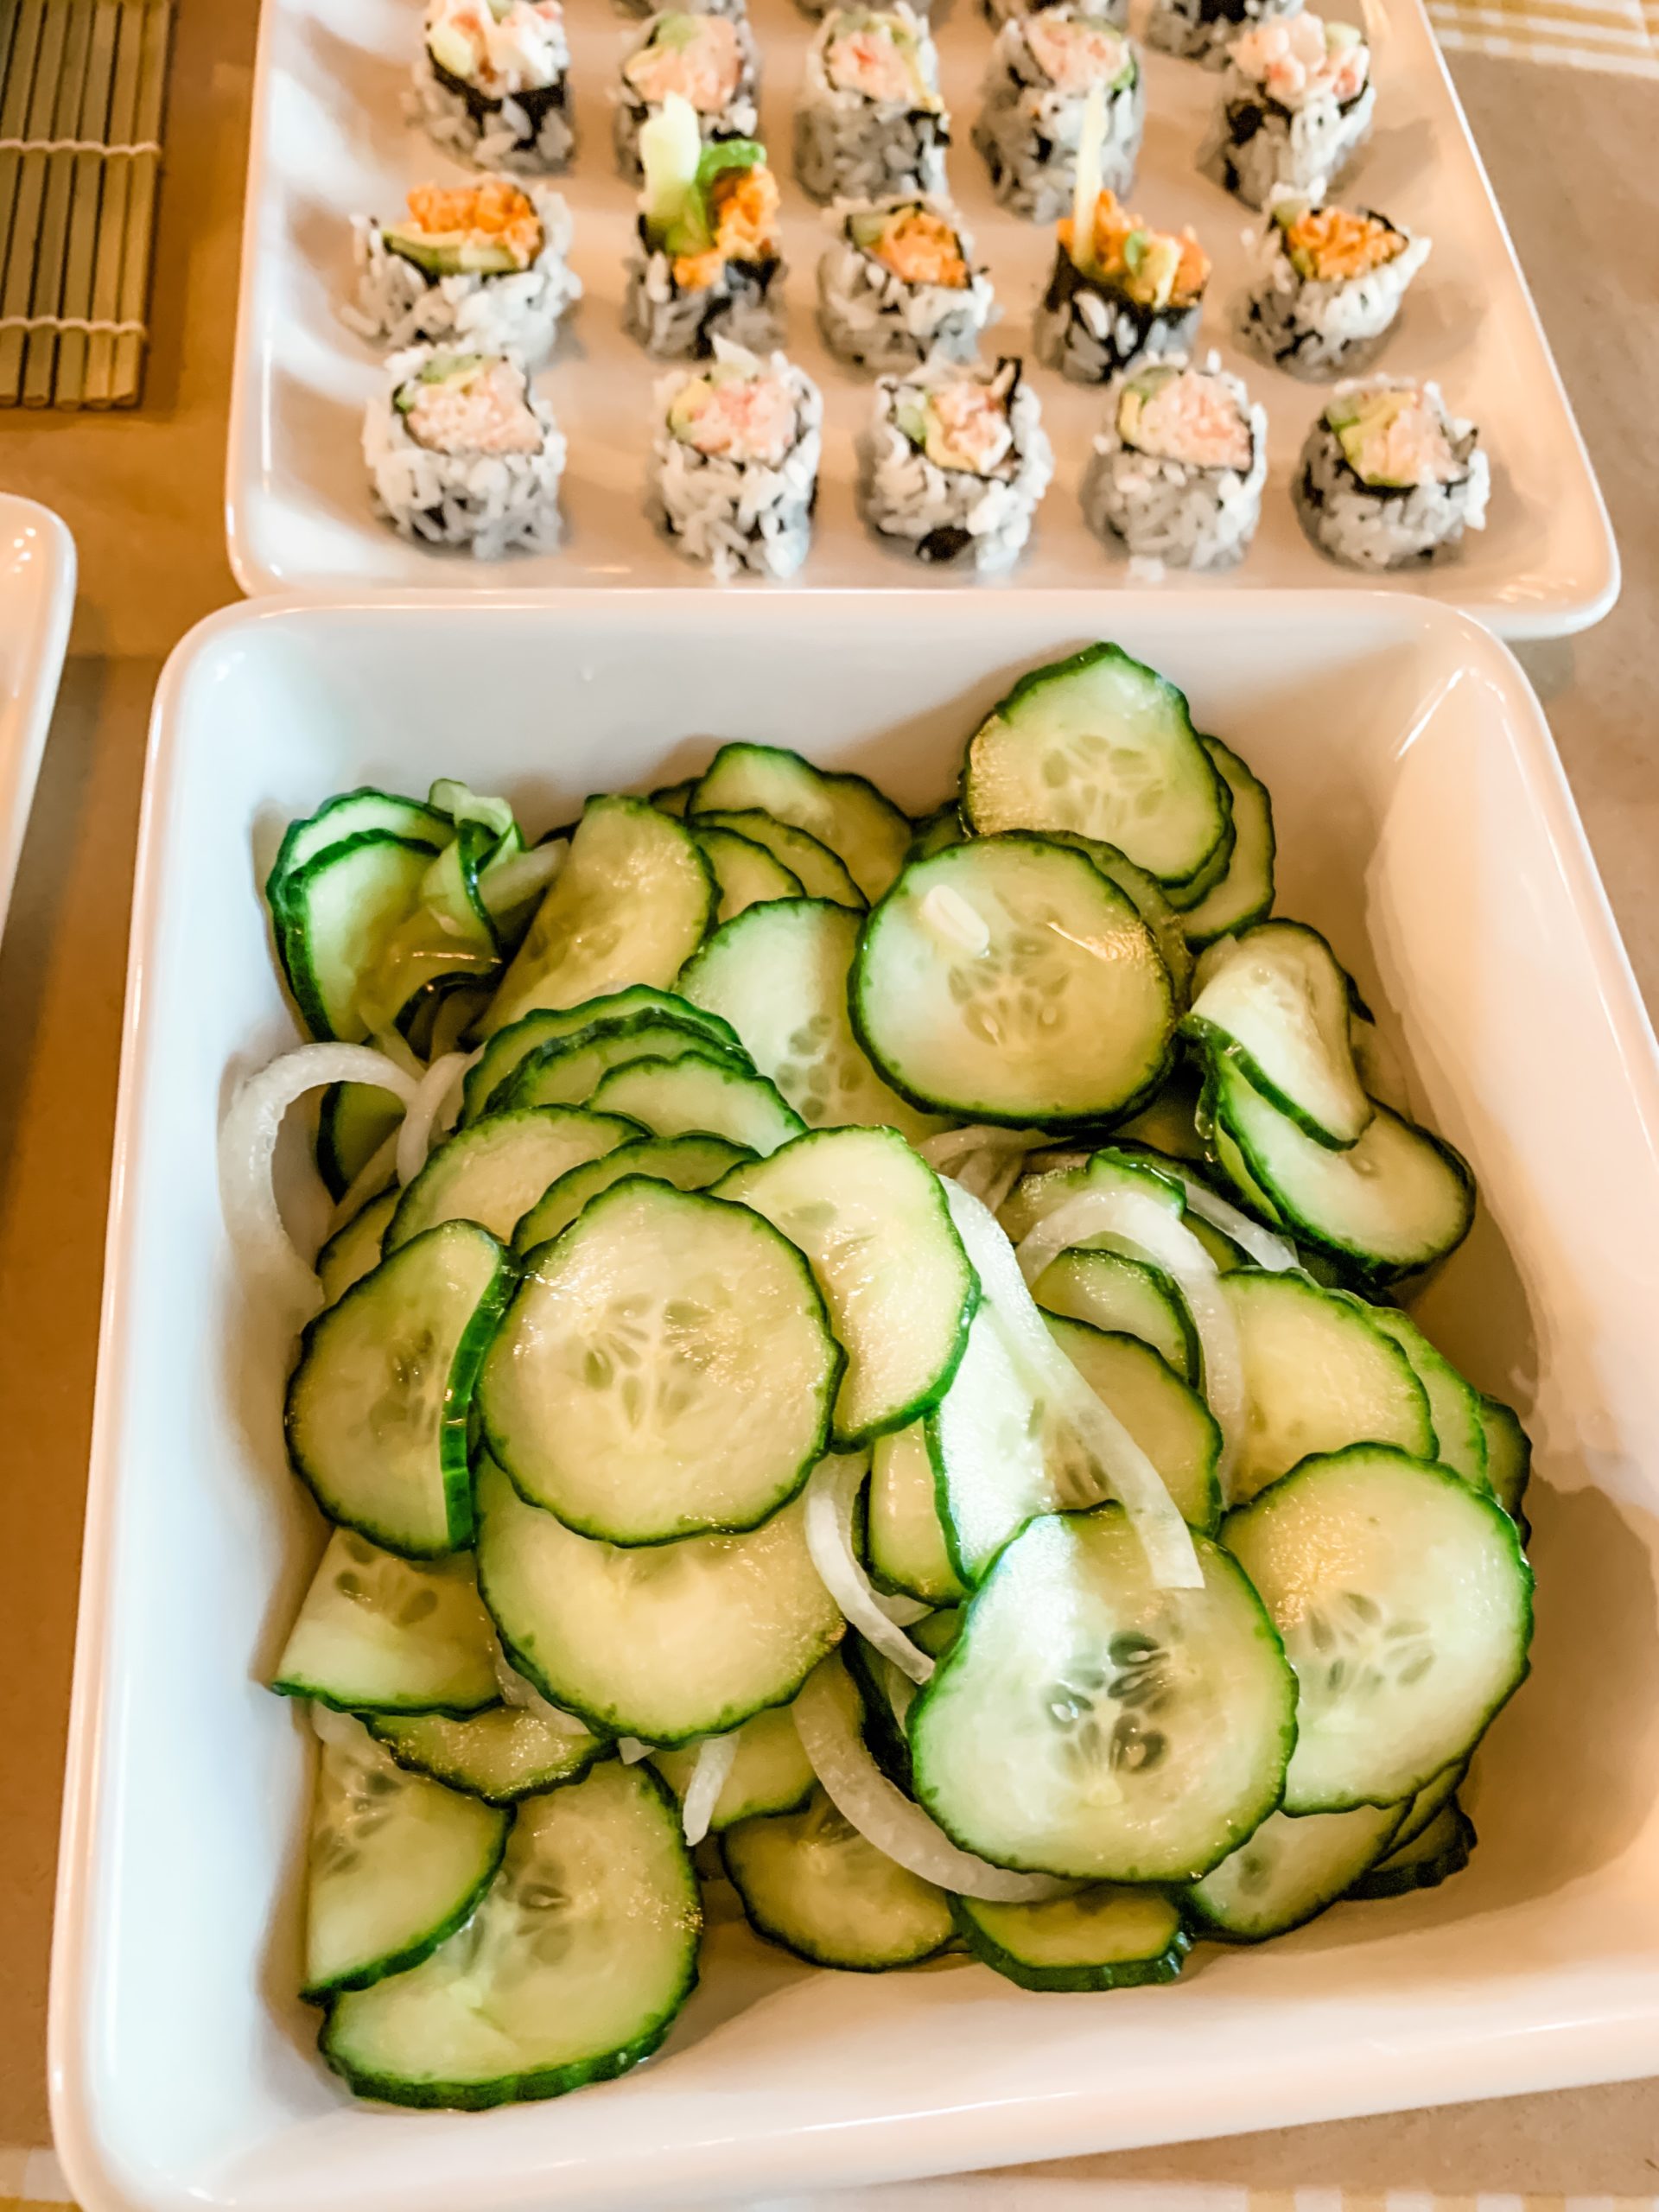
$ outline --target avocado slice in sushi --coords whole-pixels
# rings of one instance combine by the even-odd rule
[[[1333,399],[1325,410],[1325,423],[1338,440],[1345,461],[1363,483],[1382,489],[1408,489],[1420,482],[1454,482],[1463,473],[1428,397],[1417,386],[1368,387]]]
[[[384,226],[381,234],[386,247],[432,276],[472,274],[482,276],[512,273],[521,265],[510,248],[504,243],[482,239],[465,232],[427,234],[410,224]]]

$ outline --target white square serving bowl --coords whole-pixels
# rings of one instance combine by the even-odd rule
[[[232,609],[202,626],[175,653],[156,707],[137,877],[53,1985],[50,2067],[59,2150],[85,2212],[486,2212],[712,2202],[1643,2074],[1659,2063],[1659,1059],[1539,708],[1503,647],[1447,609],[1386,595],[1214,597],[845,595],[753,601],[668,593]],[[1474,1160],[1485,1199],[1476,1231],[1422,1304],[1428,1327],[1481,1384],[1515,1398],[1535,1435],[1539,1627],[1533,1676],[1481,1754],[1471,1799],[1483,1847],[1459,1880],[1415,1900],[1346,1908],[1261,1951],[1204,1949],[1178,1986],[1096,1997],[1031,1996],[963,1960],[885,1979],[808,1972],[725,1927],[711,1941],[703,1986],[664,2056],[626,2079],[555,2103],[468,2116],[355,2107],[316,2063],[291,1963],[306,1751],[292,1712],[258,1687],[318,1540],[282,1459],[279,1344],[238,1306],[214,1189],[215,1124],[238,1075],[294,1039],[268,948],[256,868],[280,822],[360,781],[419,791],[440,772],[512,794],[533,823],[564,819],[589,789],[643,787],[687,772],[716,735],[785,741],[820,761],[868,770],[918,810],[945,796],[963,740],[1016,671],[1106,632],[1168,673],[1271,785],[1280,824],[1281,908],[1329,931],[1408,1065],[1415,1106]]]

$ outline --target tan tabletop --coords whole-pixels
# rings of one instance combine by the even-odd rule
[[[0,1559],[0,2146],[47,2143],[43,2042],[49,1930],[135,833],[149,701],[164,656],[192,623],[236,595],[223,552],[222,479],[255,11],[251,0],[179,0],[145,408],[135,416],[9,416],[0,429],[0,482],[59,510],[79,541],[82,586],[65,680],[0,964],[0,1366],[8,1414],[6,1539]],[[1659,396],[1659,289],[1651,281],[1659,220],[1659,84],[1461,56],[1454,70],[1600,474],[1624,557],[1624,597],[1610,621],[1581,639],[1527,652],[1649,1005],[1659,991],[1659,442],[1648,418]],[[1659,2197],[1659,2082],[1586,2090],[1128,2154],[1041,2170],[1058,2180],[1230,2183],[1274,2191],[1311,2187]]]

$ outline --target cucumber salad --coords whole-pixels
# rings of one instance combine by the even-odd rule
[[[317,1738],[299,1988],[321,2011],[321,2053],[355,2093],[404,2105],[477,2107],[558,2094],[625,2070],[660,2045],[693,1987],[710,1887],[763,1938],[823,1967],[879,1973],[957,1952],[1030,1991],[1098,1992],[1174,1980],[1197,1945],[1272,1938],[1333,1904],[1432,1887],[1465,1865],[1475,1838],[1458,1792],[1479,1738],[1526,1674],[1532,1623],[1522,1426],[1432,1345],[1398,1300],[1465,1237],[1476,1197],[1466,1163],[1409,1116],[1389,1053],[1337,950],[1307,922],[1274,914],[1274,817],[1265,787],[1161,676],[1105,643],[1027,674],[966,741],[956,795],[914,823],[870,783],[766,744],[725,743],[693,779],[645,796],[592,796],[572,828],[531,844],[505,803],[445,781],[422,800],[357,789],[291,825],[264,887],[277,957],[308,1041],[244,1084],[222,1125],[220,1188],[245,1291],[296,1343],[284,1409],[288,1455],[331,1529],[271,1676]],[[302,1099],[334,1217],[319,1249],[298,1248],[277,1200],[277,1134]]]

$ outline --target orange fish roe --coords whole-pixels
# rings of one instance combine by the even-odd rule
[[[1130,298],[1139,298],[1155,290],[1163,294],[1155,303],[1160,306],[1188,306],[1198,299],[1210,276],[1211,263],[1189,226],[1178,235],[1157,232],[1121,207],[1112,191],[1103,191],[1096,202],[1092,253],[1080,260],[1074,249],[1074,226],[1071,218],[1061,219],[1057,230],[1061,248],[1084,273],[1108,278]],[[1142,275],[1147,261],[1168,263],[1168,248],[1176,249],[1173,273],[1166,292],[1161,282],[1148,286]]]
[[[715,238],[713,246],[701,254],[676,256],[673,264],[674,281],[683,289],[700,289],[716,282],[727,261],[761,262],[773,256],[777,251],[775,228],[780,204],[779,188],[768,168],[728,170],[716,175],[709,193]]]
[[[1363,276],[1398,257],[1407,241],[1387,223],[1372,215],[1334,207],[1307,208],[1285,227],[1287,249],[1300,276],[1317,281],[1343,281]]]
[[[511,252],[520,267],[528,268],[543,249],[543,229],[531,199],[521,190],[504,179],[489,177],[476,183],[451,188],[435,185],[417,187],[408,194],[408,208],[412,223],[429,237],[461,235],[468,245],[500,245]]]
[[[966,287],[969,275],[961,253],[957,236],[951,226],[936,213],[918,207],[899,210],[868,249],[874,257],[904,283],[958,289]]]

